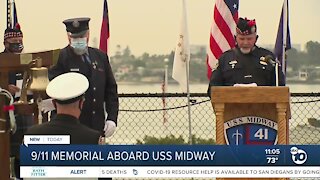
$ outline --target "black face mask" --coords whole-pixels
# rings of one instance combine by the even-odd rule
[[[9,49],[8,47],[9,52],[16,53],[21,53],[24,47],[22,43],[9,43]]]

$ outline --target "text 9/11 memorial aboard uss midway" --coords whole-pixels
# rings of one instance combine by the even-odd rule
[[[193,1],[187,0],[135,1],[125,0],[121,1],[99,0],[90,2],[71,0],[62,3],[54,2],[7,0],[0,7],[6,14],[6,26],[0,26],[3,30],[3,51],[0,55],[0,180],[37,179],[173,179],[245,180],[250,179],[320,179],[320,40],[317,31],[320,27],[318,21],[310,21],[319,14],[315,7],[320,7],[320,1],[316,0],[275,0],[261,3],[250,0],[209,0]],[[301,13],[295,12],[298,7],[309,8]]]

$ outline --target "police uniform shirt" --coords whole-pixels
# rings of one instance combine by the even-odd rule
[[[242,54],[239,48],[235,48],[228,51],[223,54],[220,58],[218,62],[219,63],[217,69],[213,71],[210,81],[209,87],[212,86],[232,86],[235,84],[244,84],[255,83],[259,86],[276,86],[275,71],[275,67],[270,63],[264,60],[264,57],[270,55],[274,58],[273,53],[265,49],[255,46],[254,50],[248,54]],[[281,67],[279,67],[279,85],[282,86],[284,85],[284,76],[281,70]]]
[[[88,78],[89,82],[89,89],[86,91],[84,105],[79,119],[81,123],[93,129],[103,132],[103,130],[106,118],[105,119],[104,102],[106,107],[107,115],[107,119],[114,121],[117,125],[117,120],[119,104],[118,100],[117,85],[113,75],[111,67],[109,63],[108,58],[103,52],[95,48],[88,47],[90,63],[86,61],[85,57],[81,56],[75,54],[70,46],[67,46],[60,51],[59,57],[58,61],[56,65],[49,69],[49,78],[50,80],[59,75],[68,72],[76,72],[80,73],[84,75]]]
[[[29,128],[26,134],[29,135],[70,135],[70,144],[98,144],[99,139],[100,135],[100,132],[94,130],[89,128],[82,124],[81,124],[77,118],[70,115],[62,114],[58,114],[55,118],[48,122],[39,125],[33,126]]]

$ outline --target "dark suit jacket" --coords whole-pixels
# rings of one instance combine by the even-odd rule
[[[221,55],[218,61],[218,66],[212,73],[209,85],[208,91],[208,95],[211,96],[210,87],[213,86],[232,86],[235,84],[244,84],[255,83],[259,86],[276,86],[275,69],[271,63],[263,61],[262,58],[268,56],[275,57],[271,51],[256,46],[254,50],[248,54],[243,54],[238,47],[231,49],[227,51]],[[280,66],[278,70],[279,80],[279,86],[285,86],[285,78]]]
[[[59,75],[64,73],[71,72],[76,72],[80,73],[84,75],[88,78],[89,82],[89,87],[85,94],[85,99],[83,108],[79,119],[81,123],[93,129],[103,132],[104,125],[106,118],[105,119],[104,102],[106,107],[106,111],[108,115],[107,119],[114,121],[117,125],[117,121],[119,106],[117,88],[117,84],[114,77],[108,58],[103,52],[95,48],[88,48],[89,56],[91,63],[84,62],[83,57],[75,54],[70,46],[67,46],[60,51],[59,57],[58,61],[56,65],[49,69],[49,78],[50,80]]]
[[[72,116],[63,114],[58,114],[55,118],[48,122],[38,125],[33,126],[29,128],[26,134],[27,135],[70,135],[70,144],[98,144],[100,134],[98,131],[91,129],[80,123],[78,119]]]

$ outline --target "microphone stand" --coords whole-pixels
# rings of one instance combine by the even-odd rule
[[[275,62],[275,70],[276,72],[275,73],[276,87],[280,86],[279,85],[279,76],[278,72],[279,68],[279,63],[277,59]]]
[[[280,86],[279,85],[279,72],[278,74],[279,68],[279,62],[276,58],[276,60],[271,59],[273,58],[268,57],[267,60],[268,58],[269,64],[270,62],[272,66],[275,66],[275,79],[276,87]]]

